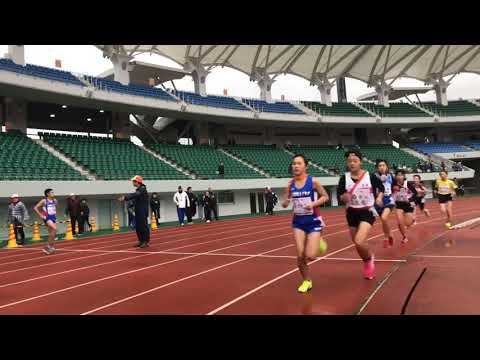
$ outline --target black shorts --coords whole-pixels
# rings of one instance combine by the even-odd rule
[[[453,200],[451,194],[438,194],[438,199],[440,204],[446,203]]]
[[[417,206],[423,211],[425,207],[425,197],[423,196],[421,197],[414,197],[413,199],[416,206]]]
[[[351,208],[347,208],[346,214],[347,222],[349,226],[349,227],[353,227],[357,228],[359,226],[360,222],[366,222],[370,224],[371,225],[373,225],[375,221],[375,218],[373,214],[370,210],[366,209],[356,210]]]
[[[414,211],[414,209],[415,203],[401,202],[397,202],[396,204],[396,208],[402,210],[406,213],[413,213]]]

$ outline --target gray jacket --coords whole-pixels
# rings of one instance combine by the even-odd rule
[[[25,221],[29,219],[29,215],[27,209],[23,203],[23,202],[19,201],[15,204],[13,203],[9,204],[8,211],[8,215],[7,219],[9,224],[10,224],[14,223],[14,220],[17,219],[17,221],[23,224]]]

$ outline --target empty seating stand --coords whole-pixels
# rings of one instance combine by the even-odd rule
[[[180,99],[185,102],[194,105],[208,106],[210,107],[223,108],[235,110],[248,111],[249,109],[241,103],[235,99],[231,97],[220,96],[212,95],[202,96],[198,94],[189,92],[181,91],[174,91],[173,93]]]
[[[225,145],[224,148],[231,153],[245,161],[261,169],[275,177],[282,178],[291,177],[292,175],[287,171],[292,160],[292,155],[271,145]],[[316,176],[329,176],[326,172],[312,166],[309,169],[309,173]]]
[[[462,100],[457,101],[449,101],[447,106],[440,105],[433,102],[424,102],[420,105],[425,108],[435,113],[440,116],[444,117],[449,116],[471,116],[480,115],[480,107],[469,102]]]
[[[428,144],[422,143],[413,143],[408,146],[418,151],[426,154],[439,153],[468,152],[473,150],[468,147],[459,144],[447,143],[432,143]]]
[[[107,79],[98,78],[90,76],[85,75],[84,79],[93,86],[98,89],[138,96],[149,97],[155,98],[166,101],[175,101],[177,100],[167,92],[162,89],[143,85],[138,85],[134,84],[124,85],[116,81]]]
[[[84,85],[79,79],[70,72],[61,70],[44,67],[35,65],[27,64],[24,66],[15,64],[11,59],[0,58],[0,70],[10,71],[25,75],[37,77],[79,86],[83,87]]]
[[[115,139],[74,135],[56,134],[43,134],[43,139],[48,143],[79,164],[83,166],[96,174],[98,178],[105,180],[129,180],[135,175],[140,174],[147,180],[161,180],[190,179],[186,175],[178,171],[174,168],[158,159],[137,146],[127,139]]]
[[[382,159],[387,161],[392,169],[393,171],[393,165],[398,165],[396,166],[404,165],[413,170],[416,170],[418,162],[423,162],[424,160],[408,153],[391,145],[379,144],[371,144],[367,145],[361,145],[360,150],[365,157],[374,162],[378,159]]]
[[[87,180],[85,177],[36,143],[25,135],[20,133],[2,133],[0,135],[0,180],[18,180],[22,181],[29,180],[56,180],[60,181],[81,180]]]
[[[242,99],[243,102],[252,108],[259,112],[277,113],[292,114],[303,114],[305,113],[293,105],[287,102],[276,102],[270,103],[263,100],[249,99]]]
[[[173,162],[195,174],[199,178],[215,179],[220,177],[217,173],[218,167],[222,161],[224,164],[225,172],[224,179],[231,179],[265,178],[264,176],[211,146],[207,145],[192,146],[190,145],[178,145],[156,144],[151,143],[147,145],[150,149]]]
[[[389,103],[389,107],[387,107],[370,102],[362,102],[361,105],[377,114],[382,117],[431,117],[431,115],[422,110],[410,104],[406,103],[393,102]]]
[[[319,102],[309,101],[302,101],[302,104],[306,107],[324,116],[334,116],[357,117],[370,117],[371,115],[363,110],[354,105],[350,103],[332,103],[332,106],[328,106]]]
[[[469,141],[471,142],[466,142],[465,145],[475,150],[480,150],[480,141]]]

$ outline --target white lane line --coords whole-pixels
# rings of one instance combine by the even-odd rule
[[[455,225],[451,228],[454,229],[460,229],[471,225],[479,221],[480,221],[480,217],[477,217],[463,222]]]
[[[458,259],[480,259],[480,256],[461,255],[424,255],[419,254],[415,255],[412,255],[416,257],[429,258],[447,258]]]

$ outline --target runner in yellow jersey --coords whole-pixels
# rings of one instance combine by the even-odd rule
[[[445,225],[449,230],[452,226],[452,216],[453,210],[452,203],[453,197],[456,195],[455,190],[459,187],[453,181],[448,179],[448,175],[447,171],[443,170],[439,173],[441,179],[437,179],[434,188],[434,190],[438,197],[440,205],[440,209],[443,214],[446,214],[447,221]]]

